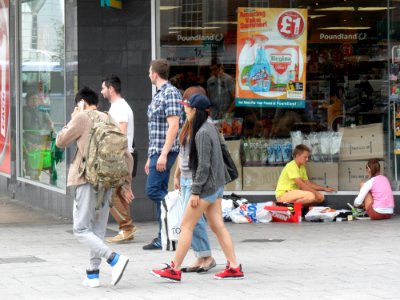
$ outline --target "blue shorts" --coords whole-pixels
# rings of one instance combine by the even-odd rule
[[[220,186],[222,187],[218,188],[216,192],[203,198],[202,199],[212,203],[219,199],[223,197],[224,187],[225,186]]]

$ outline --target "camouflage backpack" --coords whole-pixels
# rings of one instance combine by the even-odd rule
[[[129,175],[128,167],[124,155],[128,144],[126,135],[121,132],[119,128],[109,115],[104,122],[95,111],[89,111],[88,115],[93,122],[93,126],[90,132],[89,138],[89,142],[86,153],[82,159],[82,168],[79,173],[84,176],[87,181],[94,186],[95,190],[103,190],[110,188],[121,187],[124,183],[125,177]]]

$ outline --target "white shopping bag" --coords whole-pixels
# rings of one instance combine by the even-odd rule
[[[221,202],[221,203],[222,214],[224,221],[231,221],[230,216],[229,217],[230,212],[234,209],[233,200],[229,199],[225,199],[223,198]]]
[[[307,221],[314,222],[320,222],[318,221],[327,222],[332,222],[339,213],[340,212],[336,210],[329,207],[317,206],[311,208],[305,216],[305,220]]]
[[[242,204],[238,207],[231,211],[229,215],[233,223],[267,223],[271,222],[272,218],[271,212],[267,210],[263,207],[270,203],[249,203],[247,204]]]
[[[179,190],[175,190],[168,193],[164,199],[161,204],[161,220],[162,224],[161,233],[162,249],[169,251],[176,251],[176,242],[178,241],[180,234],[180,227],[184,211],[184,205],[182,196]]]

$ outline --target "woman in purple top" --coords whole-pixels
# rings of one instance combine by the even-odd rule
[[[378,159],[370,159],[367,164],[366,169],[370,179],[362,184],[359,194],[354,202],[354,207],[362,207],[366,210],[369,217],[373,220],[377,220],[388,219],[392,217],[394,209],[394,198],[390,183],[386,176],[380,175],[380,165]]]

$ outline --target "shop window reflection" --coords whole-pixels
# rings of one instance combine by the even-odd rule
[[[183,90],[195,82],[208,90],[210,98],[215,98],[213,94],[216,84],[212,80],[214,67],[213,60],[219,59],[226,74],[230,75],[235,85],[240,86],[241,82],[237,82],[236,68],[240,68],[237,53],[238,16],[237,11],[239,7],[274,7],[301,8],[308,7],[307,32],[307,56],[302,66],[306,74],[306,95],[303,108],[255,107],[243,107],[223,108],[220,113],[214,111],[212,115],[227,139],[241,143],[241,159],[244,166],[263,165],[270,167],[283,165],[287,157],[281,153],[288,153],[288,141],[292,140],[293,133],[298,133],[316,149],[311,158],[318,163],[334,163],[341,170],[345,165],[338,156],[345,147],[341,147],[341,133],[349,134],[350,129],[365,125],[373,127],[375,122],[383,124],[383,130],[378,135],[384,138],[385,144],[391,133],[387,128],[388,104],[390,91],[397,98],[400,90],[398,64],[392,64],[393,75],[391,80],[396,83],[389,87],[388,80],[389,60],[387,35],[388,15],[387,1],[377,1],[372,5],[365,4],[364,9],[359,9],[354,1],[333,1],[318,4],[314,1],[240,1],[224,0],[222,1],[203,1],[202,22],[198,19],[193,20],[192,29],[183,28],[181,22],[182,10],[178,9],[162,12],[160,24],[166,24],[160,28],[160,56],[168,59],[171,64],[171,73],[175,80],[178,76]],[[394,21],[398,19],[398,5],[392,5],[389,11]],[[268,46],[281,43],[286,46],[291,41],[285,40],[270,42]],[[366,159],[366,155],[357,157],[353,154],[348,160]],[[393,40],[397,40],[398,34],[392,29],[391,33]],[[216,42],[215,37],[221,35],[223,39]],[[234,128],[240,128],[241,135],[237,133]],[[352,189],[358,189],[358,185],[353,185]],[[161,5],[168,2],[160,0]],[[193,27],[202,25],[202,29]],[[270,78],[271,83],[277,78]],[[258,81],[257,85],[265,86]],[[246,182],[245,175],[242,183]]]
[[[27,179],[60,188],[65,190],[66,176],[66,170],[63,151],[55,147],[55,139],[57,132],[65,123],[64,53],[64,1],[58,0],[33,0],[20,3],[21,7],[20,28],[20,45],[21,59],[20,82],[21,90],[19,104],[20,109],[19,113],[20,127],[19,143],[20,151],[20,167],[19,174]]]

